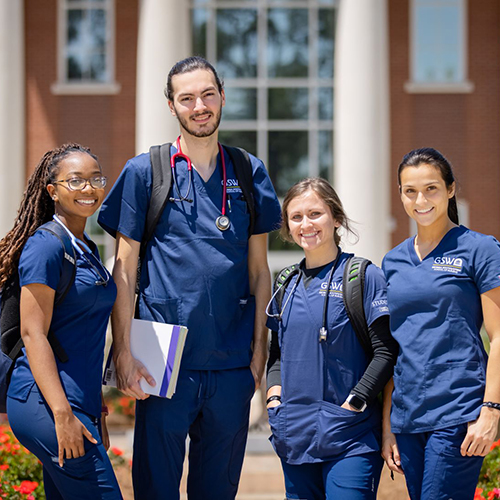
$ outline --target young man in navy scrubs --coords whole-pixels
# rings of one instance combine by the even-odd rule
[[[202,58],[192,57],[177,63],[170,71],[165,92],[171,113],[179,121],[180,137],[173,143],[171,153],[180,152],[184,155],[176,160],[173,174],[176,180],[165,208],[148,245],[141,271],[138,309],[140,318],[185,326],[189,329],[176,392],[172,399],[149,397],[140,389],[139,380],[143,377],[151,384],[152,378],[143,365],[130,354],[129,330],[133,313],[138,259],[151,192],[151,166],[149,152],[129,160],[105,202],[99,218],[101,226],[116,238],[116,261],[113,274],[118,288],[118,297],[112,315],[114,354],[120,390],[137,398],[133,467],[135,499],[178,499],[187,435],[190,435],[188,495],[191,500],[235,499],[247,436],[250,400],[263,375],[267,352],[267,337],[265,309],[271,295],[271,282],[267,259],[267,233],[277,228],[280,221],[280,206],[266,169],[261,161],[251,155],[256,216],[253,234],[249,236],[249,211],[227,152],[221,157],[218,142],[218,129],[225,100],[222,84],[214,68]],[[189,173],[186,156],[194,168]]]

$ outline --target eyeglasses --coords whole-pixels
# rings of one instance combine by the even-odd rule
[[[95,176],[88,179],[78,177],[74,177],[70,179],[66,180],[61,180],[53,181],[52,184],[61,183],[65,183],[71,191],[80,191],[84,190],[88,183],[92,188],[97,189],[102,189],[106,186],[107,180],[107,176]]]

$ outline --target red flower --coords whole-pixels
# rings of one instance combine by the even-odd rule
[[[484,497],[482,496],[483,490],[482,488],[476,488],[474,498],[474,500],[484,500]]]
[[[39,483],[35,481],[30,481],[26,480],[21,482],[21,485],[18,486],[14,485],[13,488],[17,491],[18,491],[22,494],[30,495],[39,485]]]
[[[495,448],[499,446],[500,446],[500,439],[498,440],[491,445],[490,450],[491,451]]]
[[[111,447],[110,450],[114,455],[119,456],[123,455],[123,451],[120,449],[116,447]]]
[[[0,466],[0,470],[6,470],[10,467],[9,466],[8,464],[3,464],[1,465]]]

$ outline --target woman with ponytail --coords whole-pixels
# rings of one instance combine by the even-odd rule
[[[402,203],[406,212],[416,222],[417,234],[400,244],[385,256],[382,267],[388,283],[388,300],[392,334],[401,346],[394,374],[394,390],[385,393],[389,402],[392,391],[392,411],[389,404],[385,405],[383,455],[392,471],[404,473],[411,499],[469,500],[473,498],[482,462],[496,437],[500,415],[500,244],[495,238],[472,231],[459,224],[455,192],[456,186],[451,165],[441,153],[431,148],[413,150],[403,158],[398,170],[398,180]],[[490,341],[489,361],[479,333],[483,322]]]
[[[0,289],[5,290],[18,280],[21,289],[20,302],[21,335],[24,345],[21,356],[16,360],[7,395],[7,412],[12,429],[21,443],[39,458],[43,465],[45,493],[48,500],[72,499],[122,499],[106,449],[109,445],[105,424],[106,409],[102,406],[101,383],[105,337],[108,320],[116,295],[116,287],[110,275],[101,262],[97,248],[84,232],[87,219],[96,212],[103,200],[106,182],[97,159],[88,149],[76,144],[67,144],[45,154],[31,176],[13,228],[0,243]],[[63,269],[63,261],[67,256],[59,238],[54,232],[38,229],[52,221],[73,248],[75,271],[74,280],[63,300],[54,305]],[[55,355],[48,338],[49,329],[68,359],[62,361]]]

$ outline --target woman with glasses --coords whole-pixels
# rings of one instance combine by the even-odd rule
[[[411,500],[440,499],[468,500],[473,498],[482,463],[496,437],[500,415],[500,243],[493,237],[475,232],[459,224],[456,196],[456,186],[451,164],[440,152],[431,147],[409,151],[398,167],[398,179],[401,201],[408,216],[416,222],[417,233],[394,248],[385,257],[382,265],[388,284],[388,302],[391,318],[391,329],[400,346],[400,352],[395,369],[391,416],[392,436],[384,442],[384,454],[390,469],[404,473]],[[490,342],[489,361],[479,332],[483,323]]]
[[[339,227],[349,231],[349,222],[337,194],[327,181],[316,177],[299,182],[289,190],[283,202],[281,236],[294,242],[304,250],[305,257],[287,285],[282,300],[276,292],[268,307],[268,326],[272,331],[271,350],[268,365],[268,410],[272,434],[271,441],[282,462],[287,498],[314,500],[327,499],[362,500],[375,499],[383,461],[380,455],[381,441],[381,413],[377,397],[391,377],[398,346],[390,335],[385,282],[381,270],[371,264],[366,268],[363,303],[373,353],[373,357],[367,355],[347,315],[342,293],[344,268],[351,255],[340,250]]]
[[[46,499],[122,499],[106,449],[110,446],[105,424],[106,409],[102,404],[101,383],[105,338],[108,320],[116,295],[116,286],[102,263],[96,246],[84,232],[87,219],[95,213],[103,201],[106,182],[97,159],[89,150],[77,144],[68,144],[45,153],[30,179],[14,227],[0,243],[0,289],[18,276],[21,289],[20,304],[21,335],[24,345],[21,356],[17,359],[8,389],[7,410],[10,424],[19,441],[39,458],[43,465]],[[63,300],[53,306],[65,263],[64,259],[70,260],[74,266],[74,279]],[[52,220],[60,226],[71,242],[72,256],[66,252],[58,236],[45,230],[36,230]],[[65,362],[55,355],[54,343],[48,339],[49,332],[58,342],[66,356]]]

